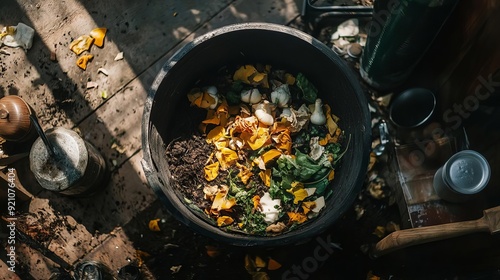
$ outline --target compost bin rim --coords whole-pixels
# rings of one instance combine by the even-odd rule
[[[164,206],[180,221],[191,229],[204,235],[227,244],[239,246],[256,246],[260,247],[279,246],[302,243],[323,233],[333,223],[316,223],[313,228],[305,226],[284,234],[273,236],[259,236],[234,233],[224,231],[204,221],[187,208],[185,204],[176,196],[177,201],[173,201],[164,192],[158,176],[158,172],[151,154],[150,134],[153,127],[150,121],[154,98],[160,85],[168,72],[187,53],[200,44],[216,36],[243,30],[259,30],[282,33],[296,37],[300,40],[306,41],[319,50],[334,63],[340,66],[344,62],[330,49],[313,37],[297,29],[282,25],[270,23],[254,22],[228,25],[206,33],[195,39],[175,52],[158,73],[149,91],[145,102],[142,123],[142,140],[143,158],[141,162],[148,183]],[[361,117],[360,122],[363,127],[363,150],[369,150],[371,139],[370,120],[367,101],[357,79],[353,75],[352,71],[344,65],[347,70],[343,73],[356,94],[360,105],[366,104],[366,115]],[[364,179],[364,173],[361,169],[354,183],[352,192],[359,190]],[[351,201],[340,201],[345,206],[352,205],[356,196],[350,195]],[[361,167],[368,167],[368,157],[362,157]],[[188,210],[182,212],[174,205],[180,205]],[[341,207],[343,214],[349,208]],[[200,225],[193,221],[201,221]]]

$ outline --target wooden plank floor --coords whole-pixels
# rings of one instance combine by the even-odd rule
[[[167,59],[178,49],[196,37],[216,28],[233,23],[260,21],[286,25],[298,17],[302,0],[263,1],[225,0],[200,1],[190,0],[161,1],[157,0],[144,1],[118,0],[113,1],[83,0],[49,1],[3,0],[0,11],[0,26],[15,25],[20,21],[36,29],[33,47],[26,52],[21,49],[2,47],[5,52],[0,55],[0,97],[8,95],[19,95],[33,107],[44,129],[59,126],[75,129],[101,152],[112,171],[110,182],[101,192],[91,198],[77,199],[61,196],[41,189],[30,175],[26,160],[18,162],[16,166],[23,188],[34,196],[21,222],[35,224],[45,227],[53,227],[57,235],[42,244],[69,265],[74,265],[83,259],[94,259],[103,261],[114,271],[125,264],[125,258],[134,258],[135,248],[120,229],[155,201],[155,197],[147,185],[140,163],[142,158],[141,145],[141,121],[146,93],[154,78]],[[68,47],[72,40],[97,27],[106,27],[108,30],[103,48],[93,46],[90,51],[94,56],[85,72],[75,65],[77,57]],[[18,260],[31,268],[31,276],[35,279],[47,279],[56,265],[31,248],[19,245]],[[15,275],[7,270],[7,265],[0,261],[0,279],[16,279]],[[97,88],[87,89],[86,84],[90,81],[97,83]],[[124,59],[119,61],[113,60],[119,52],[124,52]],[[96,72],[101,66],[109,72],[108,76]],[[50,60],[51,53],[55,53],[57,61]],[[102,98],[102,91],[106,91],[108,98]],[[124,250],[112,250],[121,246]]]

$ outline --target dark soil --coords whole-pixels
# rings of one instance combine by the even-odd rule
[[[213,151],[213,147],[207,143],[203,137],[197,135],[193,135],[192,138],[176,140],[169,145],[166,150],[166,154],[171,174],[173,174],[175,187],[186,197],[194,201],[202,209],[208,206],[203,198],[203,193],[202,188],[196,188],[196,186],[201,186],[205,185],[205,181],[203,169],[210,155]]]

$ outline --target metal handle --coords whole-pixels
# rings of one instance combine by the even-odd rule
[[[49,154],[49,156],[54,158],[56,155],[53,145],[51,144],[43,130],[40,125],[35,115],[34,114],[30,114],[30,119],[36,130],[46,147]]]

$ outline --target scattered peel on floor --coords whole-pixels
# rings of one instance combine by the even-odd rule
[[[79,55],[85,51],[88,51],[95,39],[88,35],[82,35],[76,39],[71,42],[69,47],[75,54]]]
[[[206,245],[205,247],[207,255],[210,257],[214,258],[220,255],[221,253],[218,247],[210,245]]]
[[[107,31],[107,28],[102,27],[100,28],[96,28],[90,31],[89,35],[95,40],[93,44],[99,47],[102,47],[104,43],[104,39]]]
[[[158,232],[161,230],[159,226],[159,223],[160,219],[152,219],[154,220],[150,220],[148,226],[151,231]]]
[[[282,265],[277,261],[271,258],[269,258],[267,266],[267,269],[271,271],[276,270],[282,267]]]
[[[92,54],[87,54],[78,58],[77,63],[76,61],[77,66],[84,70],[86,70],[88,62],[91,60],[92,60],[93,56]]]
[[[123,59],[124,58],[124,54],[123,52],[119,52],[114,59],[114,61],[118,61]]]
[[[104,68],[99,68],[97,71],[98,74],[101,73],[105,75],[105,76],[109,76],[109,72]]]

